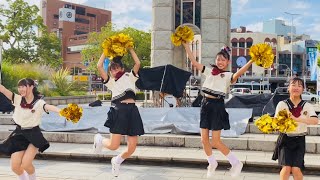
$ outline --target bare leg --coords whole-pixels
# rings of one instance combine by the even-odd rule
[[[18,151],[20,152],[16,152],[11,155],[11,161],[10,159],[11,164],[11,168],[13,172],[19,176],[23,174],[24,170],[21,166],[23,156],[24,156],[25,151]]]
[[[201,140],[203,148],[207,156],[211,156],[212,154],[212,147],[209,140],[209,130],[207,129],[202,129],[201,127]]]
[[[125,159],[129,158],[135,151],[137,146],[138,138],[137,136],[127,136],[128,140],[127,138],[127,147],[126,151],[124,151],[121,155],[122,158]]]
[[[110,134],[110,139],[107,138],[103,138],[102,143],[104,145],[102,146],[111,150],[117,150],[119,148],[121,141],[121,139],[122,135],[120,134]]]
[[[291,172],[292,168],[289,166],[283,166],[280,172],[280,180],[289,180],[289,179]]]

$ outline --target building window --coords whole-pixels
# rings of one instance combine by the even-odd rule
[[[89,20],[82,18],[75,18],[75,22],[81,23],[84,24],[88,24],[91,22]]]
[[[240,48],[244,48],[245,46],[245,42],[239,42],[239,46]]]
[[[201,26],[201,0],[175,0],[175,28],[176,28],[180,25],[186,23],[190,23],[195,25],[200,28]]]
[[[74,32],[74,36],[75,35],[87,34],[87,32],[86,32],[75,30]]]
[[[176,28],[181,24],[180,20],[181,22],[181,0],[175,0],[175,28]]]
[[[247,42],[247,48],[249,48],[254,44],[252,42]]]
[[[87,13],[87,16],[90,17],[96,17],[96,15],[95,14]]]
[[[232,47],[237,48],[238,44],[237,42],[232,42]]]
[[[199,29],[201,28],[201,0],[195,0],[195,25],[200,28]]]
[[[57,14],[55,14],[53,15],[54,19],[59,19],[59,15]]]
[[[86,15],[86,9],[82,7],[76,7],[76,14],[82,15]]]
[[[72,5],[70,4],[65,4],[64,7],[67,8],[71,9],[72,7]]]

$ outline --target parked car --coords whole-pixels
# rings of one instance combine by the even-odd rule
[[[252,94],[250,89],[248,88],[234,88],[229,92],[232,94],[236,94],[247,95]]]
[[[275,89],[274,93],[281,94],[290,94],[288,92],[288,88],[286,87],[279,87]]]
[[[315,102],[319,100],[319,96],[315,94],[308,92],[306,92],[306,91],[302,93],[302,100]]]

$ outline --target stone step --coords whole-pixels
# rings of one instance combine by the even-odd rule
[[[320,135],[320,124],[316,125],[308,125],[308,136],[316,136]],[[246,132],[247,133],[262,134],[264,134],[253,124],[255,123],[250,122],[247,127]],[[276,134],[278,133],[274,133],[272,134]]]
[[[149,162],[160,163],[173,163],[194,164],[198,165],[207,164],[206,157],[204,151],[200,148],[169,147],[145,146],[138,146],[134,153],[127,161]],[[117,151],[112,151],[104,149],[101,153],[95,155],[92,151],[92,144],[57,143],[51,143],[50,148],[37,157],[44,159],[54,159],[75,160],[94,161],[92,160],[106,161],[119,154],[127,147],[122,145]],[[245,167],[266,168],[278,168],[277,161],[271,160],[272,152],[236,150],[235,150],[232,152],[243,162]],[[319,172],[320,168],[320,159],[319,155],[306,153],[305,158],[306,171],[315,171]],[[230,165],[225,156],[216,150],[212,150],[214,155],[220,165]]]
[[[10,125],[14,124],[13,120],[12,119],[12,113],[9,114],[7,113],[2,114],[4,113],[0,113],[0,125]]]
[[[238,137],[228,138],[222,138],[222,141],[231,149],[239,150],[256,151],[260,151],[271,152],[275,149],[276,140],[278,135],[270,134],[244,134]],[[146,146],[178,147],[193,148],[202,148],[200,135],[184,135],[162,134],[146,134],[138,138],[139,145]],[[78,132],[42,132],[48,141],[53,142],[65,143],[86,144],[92,144],[94,135],[94,133]],[[306,136],[306,152],[311,153],[320,154],[320,138],[313,136]],[[5,139],[10,133],[10,131],[1,130],[0,133],[0,139]],[[125,144],[126,140],[124,136],[122,139],[122,144]],[[108,137],[108,134],[104,134],[103,136]]]

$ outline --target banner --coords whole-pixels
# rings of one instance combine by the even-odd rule
[[[317,48],[313,47],[315,48],[307,48],[307,54],[309,58],[310,68],[311,78],[310,76],[311,81],[317,81]]]

